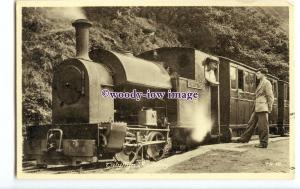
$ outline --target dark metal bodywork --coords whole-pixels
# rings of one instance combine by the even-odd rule
[[[47,125],[27,126],[27,136],[24,147],[26,152],[26,159],[33,159],[37,160],[37,164],[65,164],[76,165],[77,162],[96,162],[100,159],[112,159],[114,153],[119,152],[122,148],[126,132],[126,124],[122,123],[82,124],[75,124],[55,124]],[[55,132],[58,131],[62,135],[57,135],[50,141],[49,134]],[[53,143],[55,148],[50,149],[50,143]],[[104,135],[105,140],[102,139]]]
[[[98,63],[80,59],[72,58],[74,59],[67,59],[56,68],[53,78],[52,103],[52,119],[54,124],[59,123],[59,124],[66,123],[94,123],[109,122],[114,120],[114,111],[113,107],[114,103],[112,98],[106,98],[101,95],[101,90],[105,88],[113,91],[113,79],[107,67]]]
[[[72,58],[64,61],[56,67],[53,78],[52,103],[52,116],[53,124],[42,126],[27,126],[27,140],[25,141],[26,155],[28,159],[32,158],[37,160],[38,164],[76,164],[76,162],[95,162],[102,158],[112,158],[114,153],[119,152],[122,148],[126,133],[126,124],[118,123],[114,123],[114,102],[112,98],[106,98],[101,95],[101,89],[108,89],[113,92],[113,80],[109,68],[102,64],[79,58]],[[110,138],[114,135],[114,139]]]
[[[130,54],[123,54],[115,52],[102,49],[93,50],[89,53],[92,60],[103,64],[110,68],[112,75],[114,79],[114,86],[125,85],[130,85],[144,87],[148,88],[165,89],[169,89],[172,87],[171,84],[170,77],[166,70],[158,63],[152,61],[148,61],[140,58],[135,57]]]

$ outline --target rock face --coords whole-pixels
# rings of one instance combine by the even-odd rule
[[[192,47],[212,54],[224,56],[243,62],[251,66],[266,66],[275,75],[283,79],[288,79],[288,10],[284,8],[256,8],[208,7],[170,7],[166,8],[160,7],[125,7],[103,8],[87,7],[82,9],[46,8],[23,8],[23,28],[22,32],[23,42],[22,62],[23,74],[23,124],[51,123],[51,89],[53,68],[63,60],[75,55],[75,32],[71,25],[72,20],[85,17],[93,23],[90,33],[90,49],[100,47],[111,50],[120,51],[129,51],[134,54],[138,54],[144,51],[160,47],[181,46]]]

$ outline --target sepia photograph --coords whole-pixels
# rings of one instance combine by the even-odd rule
[[[81,2],[77,4],[67,1],[38,1],[16,1],[16,12],[16,172],[18,178],[139,178],[184,179],[188,178],[203,179],[207,178],[232,179],[261,179],[266,178],[293,179],[295,168],[294,147],[294,72],[290,70],[294,67],[293,57],[293,6],[287,2],[262,4],[234,1],[226,5],[219,3],[187,5],[161,4],[122,4],[106,5]]]

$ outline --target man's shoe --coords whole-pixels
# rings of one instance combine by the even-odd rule
[[[267,148],[267,145],[263,144],[258,144],[254,146],[257,148]]]
[[[232,140],[232,143],[248,143],[245,141],[241,140],[241,138],[239,138],[235,140]]]

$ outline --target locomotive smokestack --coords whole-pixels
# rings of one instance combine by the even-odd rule
[[[81,58],[89,60],[90,59],[88,54],[89,46],[89,29],[92,25],[88,20],[84,19],[79,19],[72,23],[72,26],[74,26],[76,31],[76,56],[77,58]]]

